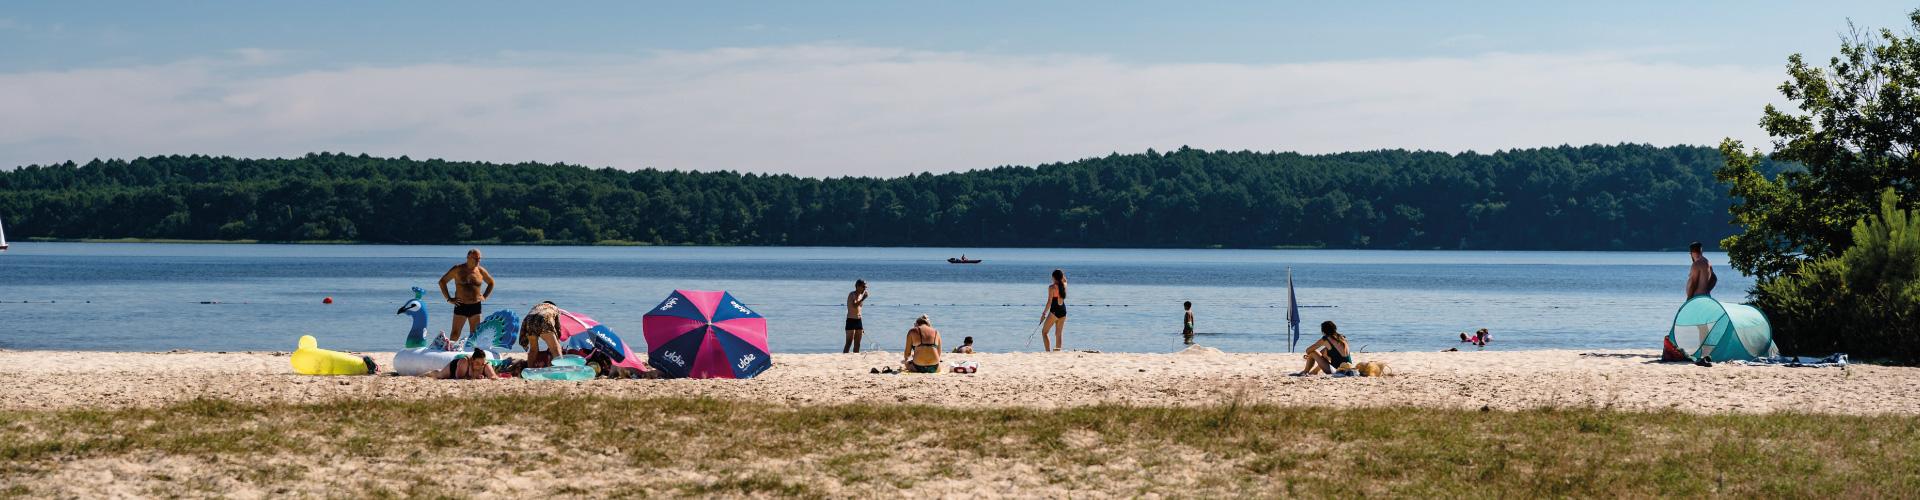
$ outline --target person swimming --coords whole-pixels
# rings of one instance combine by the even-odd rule
[[[929,316],[923,314],[915,320],[915,326],[908,331],[902,363],[904,372],[938,373],[941,354],[941,341],[939,333],[931,324]]]
[[[476,330],[482,320],[482,303],[490,297],[495,285],[494,277],[481,264],[481,253],[477,248],[467,251],[466,262],[452,267],[441,277],[438,283],[446,301],[453,305],[450,340],[459,341],[464,327]],[[447,286],[450,281],[455,282],[454,290],[450,293]],[[481,289],[481,284],[485,284],[485,290]]]

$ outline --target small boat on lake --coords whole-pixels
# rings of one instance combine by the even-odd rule
[[[951,264],[977,264],[983,261],[980,259],[968,259],[963,255],[957,258],[948,258],[947,262]]]
[[[0,224],[0,252],[6,251],[8,247],[5,237],[3,224]]]

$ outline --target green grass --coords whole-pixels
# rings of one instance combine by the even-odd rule
[[[359,400],[317,405],[247,405],[207,399],[154,409],[31,411],[0,414],[0,485],[0,496],[40,496],[62,487],[42,480],[79,459],[183,455],[209,461],[207,472],[269,489],[333,479],[301,462],[357,460],[406,464],[405,473],[353,487],[365,496],[468,496],[470,484],[434,482],[433,472],[473,450],[504,466],[538,468],[562,457],[588,454],[627,469],[637,488],[683,495],[870,496],[935,481],[988,480],[1020,465],[1024,482],[1125,495],[1153,492],[1200,496],[1247,494],[1326,496],[1647,496],[1651,495],[1902,496],[1920,489],[1920,417],[1643,413],[1593,409],[1476,412],[1409,408],[1331,410],[1231,404],[1202,408],[1100,406],[1063,409],[955,409],[897,405],[844,405],[796,408],[702,399],[620,399],[585,396],[531,396],[422,402]],[[190,492],[207,478],[179,477],[192,470],[150,477],[155,494]],[[475,447],[474,421],[490,421],[513,437]],[[698,471],[706,479],[686,480],[657,470]]]

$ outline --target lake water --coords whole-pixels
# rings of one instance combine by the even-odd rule
[[[542,299],[594,317],[637,343],[643,314],[674,289],[727,289],[769,318],[772,349],[788,353],[838,352],[842,344],[843,299],[856,278],[870,282],[867,347],[898,351],[914,316],[929,314],[951,344],[972,335],[982,351],[1039,350],[1035,330],[1052,268],[1067,270],[1071,300],[1066,345],[1071,349],[1136,352],[1179,351],[1182,301],[1195,302],[1200,344],[1231,351],[1285,351],[1286,278],[1292,268],[1307,342],[1316,336],[1318,322],[1333,319],[1358,347],[1371,351],[1439,350],[1459,346],[1457,333],[1484,326],[1495,335],[1490,349],[1656,348],[1683,296],[1688,259],[1684,253],[1297,250],[1020,249],[482,246],[499,286],[486,309],[523,312]],[[0,348],[131,351],[292,350],[299,334],[315,334],[323,347],[362,351],[395,350],[411,322],[394,311],[411,296],[411,285],[429,289],[430,328],[446,329],[450,307],[437,299],[436,278],[461,260],[466,247],[444,246],[23,243],[0,255]],[[1740,301],[1753,281],[1721,265],[1719,297]],[[963,253],[987,261],[977,265],[949,265],[943,259]],[[1726,263],[1724,254],[1708,254],[1717,265]]]

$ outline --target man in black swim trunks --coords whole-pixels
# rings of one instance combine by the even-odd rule
[[[859,353],[864,332],[862,313],[864,302],[868,297],[867,286],[864,280],[856,280],[854,290],[848,294],[846,302],[847,312],[845,323],[845,342],[843,346],[843,353]]]
[[[470,329],[476,329],[481,322],[482,304],[491,294],[495,285],[494,279],[488,271],[480,265],[481,253],[478,249],[470,249],[467,254],[465,263],[454,266],[440,278],[439,285],[445,299],[454,306],[452,314],[453,320],[449,340],[459,340],[464,326]],[[455,282],[454,292],[449,293],[448,285],[449,281]],[[480,288],[482,284],[486,285],[484,291]]]

